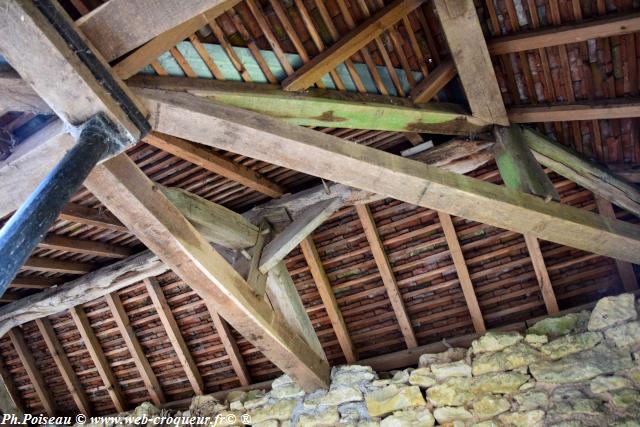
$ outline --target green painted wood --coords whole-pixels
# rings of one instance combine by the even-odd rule
[[[127,81],[130,85],[144,88],[182,91],[237,107],[282,119],[292,124],[315,127],[348,128],[405,132],[420,132],[453,135],[467,135],[477,133],[483,129],[484,123],[470,116],[460,106],[444,103],[433,103],[417,105],[408,99],[389,96],[343,92],[332,90],[312,89],[302,92],[289,92],[281,90],[279,86],[273,85],[172,77],[146,76],[138,75]]]

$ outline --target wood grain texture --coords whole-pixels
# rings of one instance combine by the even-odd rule
[[[155,278],[148,278],[144,280],[146,288],[171,344],[175,352],[196,395],[203,395],[205,392],[203,380],[191,353],[184,339],[177,323],[163,293],[162,289]]]
[[[559,313],[559,309],[557,301],[541,249],[538,239],[536,237],[529,234],[525,234],[524,237],[527,248],[536,276],[547,311],[551,315]]]
[[[453,1],[433,0],[439,18],[468,101],[472,112],[474,116],[488,123],[493,123],[507,126],[509,122],[487,46],[476,11],[473,0],[459,0]]]
[[[575,121],[596,120],[630,118],[638,117],[640,114],[640,100],[620,98],[616,99],[592,101],[577,101],[572,103],[532,105],[524,106],[513,106],[509,107],[508,112],[509,120],[513,123],[533,123]]]
[[[371,250],[391,304],[406,344],[409,349],[417,346],[417,342],[406,307],[396,281],[392,268],[377,230],[373,216],[368,206],[364,205],[356,205],[356,210]]]
[[[340,346],[345,356],[347,363],[354,363],[358,357],[341,312],[336,300],[336,298],[317,251],[316,247],[311,236],[307,236],[300,244],[304,256],[321,298],[324,307],[329,317],[336,336]]]
[[[438,217],[446,239],[450,254],[455,266],[458,277],[469,312],[471,316],[475,331],[479,333],[485,332],[486,328],[471,279],[461,247],[456,232],[451,216],[442,212],[438,212]]]
[[[58,369],[80,413],[90,416],[92,412],[91,405],[83,388],[77,376],[72,367],[64,350],[57,337],[54,329],[49,319],[44,318],[34,320]]]
[[[156,112],[153,125],[158,130],[212,146],[396,199],[498,227],[522,233],[531,233],[542,239],[631,262],[640,262],[640,227],[620,221],[605,219],[593,213],[554,202],[546,203],[539,198],[469,177],[457,174],[328,135],[288,124],[243,110],[211,103],[188,94],[176,95],[144,90],[144,101]],[[260,140],[262,144],[253,144],[254,140]]]
[[[440,63],[433,72],[432,72],[421,81],[411,90],[410,97],[417,104],[430,102],[457,74],[457,70],[452,59],[448,59]]]
[[[159,406],[165,402],[165,397],[163,391],[149,362],[142,347],[139,342],[134,330],[130,323],[128,315],[117,292],[107,294],[105,298],[117,327],[136,366],[154,405]]]
[[[235,4],[234,0],[191,0],[187,2],[176,0],[117,0],[107,2],[92,11],[78,20],[77,24],[80,29],[107,61],[111,61],[169,30],[214,7],[224,9]]]
[[[318,357],[303,340],[297,337],[285,324],[275,317],[273,312],[264,302],[252,293],[246,282],[218,252],[213,249],[180,212],[155,186],[149,179],[127,156],[116,156],[97,166],[85,182],[85,186],[114,212],[119,219],[134,231],[137,237],[164,261],[178,276],[192,287],[202,298],[211,302],[222,317],[258,348],[274,363],[306,389],[326,386],[329,372],[327,363]]]
[[[340,38],[338,42],[316,56],[284,80],[281,84],[285,90],[294,91],[303,90],[311,86],[323,76],[350,57],[421,4],[424,0],[395,0],[363,22],[346,35]]]
[[[125,412],[127,407],[125,399],[119,384],[107,359],[101,346],[100,342],[96,336],[94,331],[86,314],[81,306],[75,306],[69,310],[74,323],[80,334],[83,343],[89,353],[94,364],[102,380],[104,386],[112,401],[117,412]]]
[[[242,387],[243,386],[248,386],[251,382],[251,377],[235,339],[227,322],[219,316],[213,307],[207,303],[207,307],[211,316],[215,328],[229,358],[235,372]]]
[[[33,353],[27,345],[21,327],[14,327],[7,333],[15,350],[18,355],[21,362],[26,371],[30,381],[45,411],[49,416],[53,416],[56,410],[55,403],[48,387],[40,371],[36,365]]]

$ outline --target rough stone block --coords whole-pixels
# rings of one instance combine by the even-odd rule
[[[588,327],[588,331],[599,331],[637,318],[637,312],[635,306],[635,296],[632,294],[622,294],[618,296],[606,297],[598,301],[593,311],[589,320]]]

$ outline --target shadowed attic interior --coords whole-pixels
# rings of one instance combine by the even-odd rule
[[[435,146],[413,156],[417,160],[503,186],[492,149],[477,148],[494,140],[489,124],[521,123],[576,151],[583,159],[606,166],[627,183],[639,181],[640,151],[637,116],[639,83],[637,33],[640,26],[636,2],[621,0],[535,0],[475,1],[475,10],[485,38],[452,50],[457,71],[451,62],[450,43],[471,43],[443,30],[441,1],[249,0],[208,3],[223,5],[214,20],[198,12],[176,22],[139,48],[110,59],[113,72],[148,103],[144,90],[172,89],[224,104],[247,108],[365,146],[397,155],[413,147]],[[339,203],[322,211],[320,224],[308,229],[282,257],[330,366],[377,357],[497,328],[518,328],[526,320],[591,303],[602,297],[637,290],[637,270],[628,262],[471,220],[384,196],[367,204]],[[80,411],[108,415],[150,400],[158,405],[179,405],[191,396],[269,382],[282,371],[247,339],[224,321],[179,274],[167,271],[62,311],[48,310],[43,317],[18,322],[0,339],[1,377],[23,409],[31,413],[70,414]],[[179,188],[241,214],[312,188],[320,203],[339,193],[329,180],[240,154],[180,139],[158,130],[125,152],[154,184]],[[51,292],[144,251],[146,246],[128,226],[84,186],[76,193],[1,299],[0,322],[9,322],[12,313],[30,306],[39,293]],[[60,121],[28,87],[1,107],[0,174],[24,144]],[[560,203],[637,224],[635,213],[602,199],[608,188],[597,185],[600,195],[545,165],[545,172],[560,196]],[[374,113],[378,108],[426,109],[432,105],[454,123],[420,123],[407,118],[395,120]],[[99,10],[99,0],[71,0],[59,2],[74,21]],[[290,210],[270,209],[275,235],[304,214],[284,204]],[[345,119],[338,110],[315,116],[316,108],[326,108],[332,97],[343,98],[354,114]],[[461,145],[462,156],[440,158],[429,154],[453,145]],[[380,33],[366,33],[386,12],[394,18]],[[23,82],[8,72],[2,76],[3,90],[15,95],[14,83]],[[490,52],[492,67],[483,67],[470,50],[483,50]],[[1,212],[7,221],[16,207],[7,198]],[[363,47],[343,57],[339,53],[360,40]],[[258,85],[267,83],[288,88],[262,92]],[[357,128],[356,121],[373,116],[370,128]],[[371,101],[371,112],[357,109],[359,100]],[[480,78],[495,75],[497,92]],[[234,254],[236,260],[253,256],[243,248]],[[357,98],[355,92],[375,94],[386,98]],[[212,81],[237,81],[237,86],[216,86]],[[310,163],[292,151],[290,162]],[[343,95],[306,90],[311,88],[341,91]],[[26,161],[22,175],[40,159]],[[604,21],[624,20],[624,24],[605,26]],[[294,91],[307,93],[297,105]],[[453,6],[447,19],[460,18]],[[507,114],[486,118],[502,108]],[[8,179],[0,190],[9,194]]]

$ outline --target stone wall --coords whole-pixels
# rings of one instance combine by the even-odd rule
[[[208,396],[194,398],[189,410],[176,415],[234,415],[241,426],[242,414],[249,414],[253,426],[266,427],[303,426],[416,427],[439,425],[458,426],[640,426],[640,326],[637,303],[631,293],[600,300],[592,312],[585,311],[539,321],[524,334],[489,332],[473,342],[470,349],[452,348],[443,353],[421,355],[418,367],[387,373],[376,373],[368,366],[348,365],[333,368],[330,389],[305,394],[286,376],[275,379],[271,391],[231,392],[223,402]],[[161,413],[146,403],[137,409],[138,413]]]

